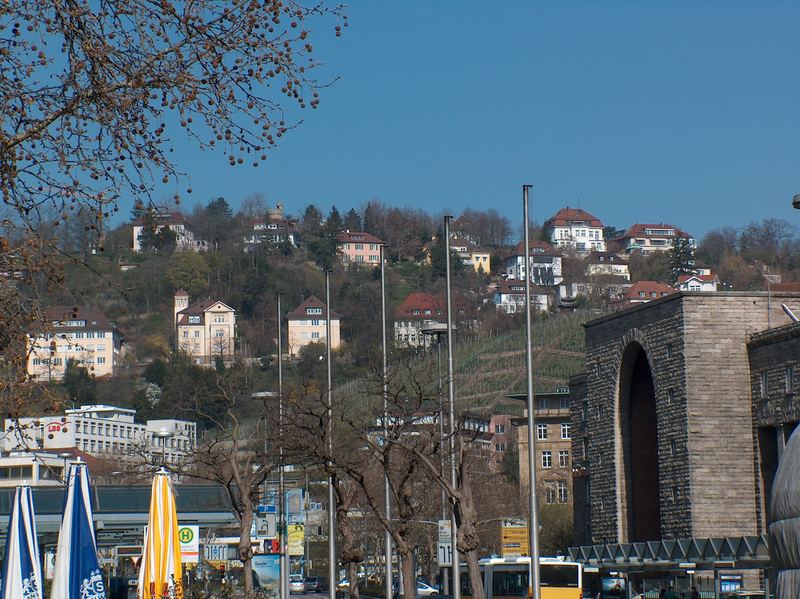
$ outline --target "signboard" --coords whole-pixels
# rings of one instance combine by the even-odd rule
[[[116,546],[116,553],[118,557],[140,557],[142,554],[142,550],[144,548],[140,545],[133,546]]]
[[[293,524],[288,526],[288,556],[304,556],[304,526],[301,524]]]
[[[207,544],[204,548],[205,561],[225,561],[227,558],[227,552],[228,546],[224,544]]]
[[[194,525],[179,526],[178,533],[178,538],[180,543],[181,559],[182,563],[199,563],[199,526]]]
[[[438,565],[441,567],[447,567],[452,566],[452,537],[451,520],[438,520],[438,534],[437,557]]]
[[[509,520],[503,520],[501,524],[501,557],[517,557],[529,555],[529,542],[527,522],[525,519],[511,519]]]
[[[55,551],[46,551],[44,557],[44,574],[46,580],[52,580],[54,576],[55,566],[55,559],[56,555]]]
[[[256,515],[255,522],[255,532],[254,536],[257,538],[275,538],[277,535],[277,515],[273,512],[260,512]]]

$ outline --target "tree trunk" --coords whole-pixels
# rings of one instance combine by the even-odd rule
[[[403,583],[403,599],[416,599],[416,577],[413,551],[407,549],[401,552],[398,550],[398,555],[401,560],[401,567]]]
[[[470,581],[473,592],[472,593],[473,599],[484,599],[484,593],[483,582],[481,578],[477,551],[469,551],[464,554],[464,558],[466,562]]]
[[[252,506],[249,501],[243,501],[243,508],[240,523],[240,536],[238,548],[239,558],[243,564],[243,584],[245,593],[245,597],[249,598],[253,596],[254,592],[254,588],[252,568],[252,557],[253,553],[251,543],[251,536],[250,536],[253,519],[253,511]]]
[[[359,599],[358,576],[358,565],[355,561],[350,561],[347,565],[350,599]]]
[[[471,491],[471,482],[464,476],[461,480],[461,492],[459,500],[455,502],[455,506],[458,523],[457,538],[457,543],[459,554],[464,556],[467,566],[472,589],[472,599],[484,599],[484,591],[480,573],[478,553],[480,541],[477,529],[478,518]]]

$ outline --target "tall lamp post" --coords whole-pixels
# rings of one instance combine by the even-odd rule
[[[523,215],[525,258],[525,299],[526,321],[526,357],[527,379],[527,420],[529,487],[529,515],[528,522],[530,558],[529,585],[529,596],[535,599],[540,599],[540,581],[538,535],[538,518],[536,488],[535,442],[534,431],[535,421],[534,410],[532,331],[530,275],[529,206],[529,191],[532,185],[523,185]]]
[[[441,472],[443,477],[445,474],[445,458],[444,445],[445,441],[444,420],[445,416],[444,405],[442,377],[441,349],[442,337],[447,335],[447,323],[432,323],[422,328],[421,332],[425,335],[436,338],[437,358],[437,389],[439,397],[439,418],[440,446],[443,450],[440,452],[441,464]],[[441,488],[441,520],[447,520],[447,499],[445,489]],[[443,595],[449,595],[449,581],[446,568],[443,566],[442,571]],[[455,332],[455,325],[452,330]],[[451,429],[450,434],[454,433]]]
[[[449,439],[450,469],[451,484],[454,489],[457,487],[455,444],[455,412],[454,408],[455,398],[453,354],[453,334],[447,334],[448,358],[448,390],[449,424],[451,433]],[[450,232],[451,215],[444,215],[446,274],[446,293],[447,331],[452,333],[453,329],[452,312]],[[460,599],[460,558],[457,540],[457,523],[455,515],[455,509],[453,509],[451,515],[452,563],[452,584],[451,595],[453,599]]]
[[[330,289],[330,270],[325,270],[326,299],[326,348],[327,370],[327,443],[329,458],[329,463],[332,458],[332,441],[333,425],[332,404],[333,400],[332,385],[331,340],[331,312]],[[335,500],[332,474],[329,475],[328,486],[328,576],[329,580],[328,589],[329,599],[336,599],[336,559]]]
[[[388,366],[387,333],[386,295],[385,278],[385,246],[380,244],[381,305],[382,349],[382,383],[383,405],[383,433],[385,441],[388,434]],[[393,589],[392,538],[388,528],[385,532],[384,545],[385,575],[385,599],[391,599]],[[384,506],[386,517],[391,520],[391,500],[388,468],[386,468],[384,484]]]

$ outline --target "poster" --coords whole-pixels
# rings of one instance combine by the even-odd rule
[[[254,575],[254,584],[256,588],[267,592],[267,595],[271,597],[278,597],[280,584],[280,556],[271,554],[257,554],[252,557],[252,567]]]
[[[292,524],[288,526],[288,556],[304,556],[304,526],[301,524]]]

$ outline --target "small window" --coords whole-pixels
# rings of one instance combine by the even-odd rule
[[[547,432],[547,425],[545,424],[538,424],[537,427],[537,439],[540,440],[546,440],[548,435]]]
[[[542,451],[541,458],[541,464],[543,469],[548,469],[552,468],[552,451]]]
[[[795,391],[794,370],[794,366],[790,365],[785,368],[785,388],[786,394],[793,394]]]
[[[546,495],[545,500],[547,504],[554,504],[556,501],[556,489],[549,485],[546,488]]]
[[[568,450],[559,450],[559,468],[565,468],[569,467],[569,454]]]
[[[583,459],[588,459],[589,455],[589,438],[585,436],[582,440],[582,450],[583,456],[582,454]]]
[[[588,420],[589,416],[589,404],[588,400],[583,400],[582,403],[582,416],[584,420]]]
[[[505,444],[503,443],[499,443],[495,444],[495,450],[498,452],[504,452],[505,450]]]
[[[570,439],[570,424],[568,423],[563,423],[560,425],[561,439]]]
[[[676,442],[673,438],[671,441],[670,439],[670,453],[672,456],[676,455]]]
[[[318,332],[312,332],[311,334],[311,338],[314,339],[319,339],[320,337],[320,333]]]
[[[765,371],[760,374],[760,384],[759,395],[761,399],[767,398],[769,389],[768,388],[769,381],[768,372]]]
[[[496,424],[495,427],[495,431],[493,431],[497,434],[503,434],[506,432],[505,429],[505,425],[503,424]]]

